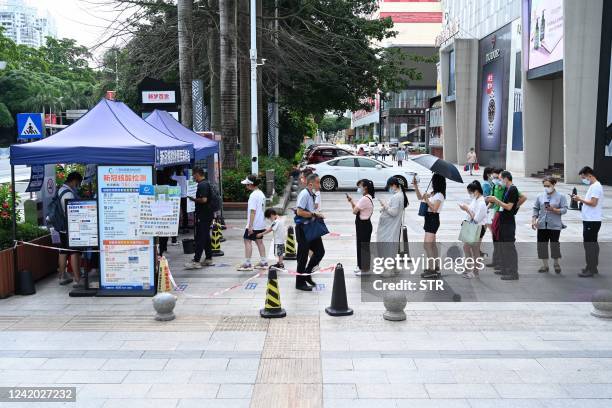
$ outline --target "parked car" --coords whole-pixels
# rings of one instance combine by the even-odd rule
[[[306,159],[306,164],[315,164],[327,161],[338,157],[347,156],[353,155],[354,154],[346,150],[340,148],[334,145],[326,145],[324,146],[317,146],[316,148],[312,149]]]
[[[355,188],[357,181],[364,178],[372,180],[376,189],[385,189],[388,178],[394,176],[398,178],[403,185],[410,189],[412,188],[412,180],[416,173],[412,171],[406,170],[368,157],[356,156],[348,156],[330,160],[325,162],[309,166],[320,176],[321,182],[321,189],[325,191],[331,191],[341,188]]]
[[[317,143],[319,144],[312,143],[305,148],[303,155],[302,160],[306,160],[311,152],[316,148],[326,146],[331,147],[329,146],[333,147],[336,145],[329,143]]]

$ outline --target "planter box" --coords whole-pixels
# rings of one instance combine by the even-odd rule
[[[223,202],[223,212],[224,218],[229,219],[246,219],[248,204],[247,202]]]
[[[57,272],[58,251],[25,245],[19,245],[17,248],[17,261],[19,270],[27,270],[31,271],[35,281],[42,279]],[[15,283],[14,278],[16,273],[13,263],[13,249],[7,249],[0,252],[0,298],[8,297],[15,292]],[[30,242],[37,244],[51,246],[51,237],[48,235],[36,239]]]

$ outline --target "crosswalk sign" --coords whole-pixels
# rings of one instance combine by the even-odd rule
[[[43,137],[43,115],[40,113],[17,113],[17,119],[18,139],[23,140],[38,139]]]

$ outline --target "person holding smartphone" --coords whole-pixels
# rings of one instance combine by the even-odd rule
[[[352,208],[352,212],[355,216],[356,239],[357,251],[357,266],[353,272],[358,276],[365,272],[369,271],[369,244],[371,240],[372,228],[371,217],[373,213],[373,199],[375,195],[373,181],[366,179],[358,180],[357,187],[357,192],[362,196],[357,202],[348,194],[346,194],[347,200],[350,204]]]
[[[566,214],[568,209],[567,198],[555,189],[557,181],[554,177],[547,177],[542,181],[544,190],[536,199],[533,208],[532,225],[532,229],[537,230],[537,244],[538,258],[542,260],[543,265],[539,268],[538,272],[543,273],[549,272],[549,266],[548,262],[549,254],[549,241],[550,243],[550,254],[553,259],[555,273],[561,273],[561,267],[559,263],[561,256],[559,241],[560,233],[563,228],[562,215]]]

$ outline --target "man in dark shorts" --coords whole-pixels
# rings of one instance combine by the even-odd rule
[[[196,193],[196,197],[186,197],[195,202],[195,226],[194,230],[195,252],[193,260],[185,264],[185,269],[200,269],[204,266],[213,266],[210,230],[213,217],[213,213],[208,202],[211,196],[211,188],[209,182],[206,180],[204,170],[198,166],[193,169],[193,178],[198,184]],[[203,251],[205,254],[205,261],[200,262]]]
[[[65,285],[69,283],[73,280],[76,284],[72,285],[76,288],[84,287],[80,277],[80,252],[70,251],[67,230],[67,224],[66,227],[59,231],[61,246],[64,250],[59,252],[59,268],[58,268],[60,284]],[[66,204],[67,200],[79,198],[77,191],[83,179],[82,175],[77,172],[70,172],[63,185],[58,189],[57,193],[60,200],[62,209],[66,216]],[[68,256],[70,256],[70,263],[73,277],[71,281],[66,272]]]
[[[247,222],[243,236],[245,248],[245,262],[238,267],[238,271],[251,271],[254,267],[259,269],[264,269],[268,267],[263,239],[257,235],[263,233],[266,228],[264,213],[266,199],[264,193],[259,189],[260,179],[255,175],[249,175],[246,179],[240,182],[250,191],[247,212]],[[260,260],[257,264],[253,266],[251,262],[252,250],[252,246],[253,240],[256,244],[260,255]]]

